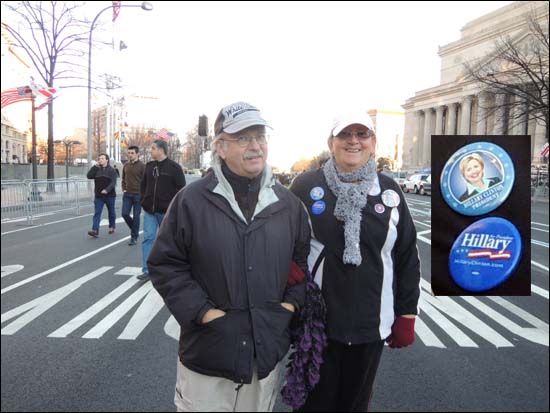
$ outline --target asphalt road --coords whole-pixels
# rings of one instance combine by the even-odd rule
[[[89,208],[80,216],[67,212],[38,217],[31,228],[22,222],[1,222],[1,310],[2,314],[1,345],[1,411],[174,411],[173,400],[177,354],[177,326],[151,285],[138,282],[133,276],[141,271],[141,246],[128,246],[129,231],[122,221],[113,235],[107,234],[105,220],[98,239],[91,239],[86,233],[91,226],[91,212]],[[549,411],[548,278],[548,203],[532,203],[532,295],[528,297],[433,297],[430,293],[430,245],[431,239],[430,196],[406,195],[420,236],[418,243],[423,272],[421,308],[414,346],[399,350],[385,349],[376,381],[371,407],[375,411]],[[279,402],[276,411],[289,410]]]

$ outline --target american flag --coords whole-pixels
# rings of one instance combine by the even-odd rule
[[[36,106],[35,111],[38,111],[44,108],[51,102],[55,99],[57,98],[57,96],[53,96],[49,98],[44,102],[37,107]]]
[[[24,86],[22,87],[7,89],[1,92],[1,109],[11,104],[22,101],[30,101],[32,98],[32,89],[28,86]]]
[[[544,146],[543,146],[541,151],[540,156],[545,157],[547,157],[549,153],[549,144],[547,141]]]
[[[118,16],[120,11],[120,9],[121,1],[114,1],[112,2],[113,12],[113,17],[112,21],[114,22]]]
[[[166,128],[162,128],[157,134],[157,138],[159,138],[168,141],[170,138],[168,130]]]

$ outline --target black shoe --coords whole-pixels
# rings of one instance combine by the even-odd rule
[[[147,273],[143,273],[139,275],[136,278],[143,281],[149,281],[150,279],[149,274]]]
[[[88,231],[88,235],[94,237],[94,238],[98,238],[98,231],[92,230],[90,231]]]
[[[137,243],[136,239],[132,238],[131,239],[128,243],[128,245],[132,246],[137,244]]]

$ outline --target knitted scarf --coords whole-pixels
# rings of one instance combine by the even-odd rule
[[[334,214],[336,218],[344,223],[344,227],[345,247],[342,261],[346,264],[360,265],[362,261],[360,249],[360,235],[362,212],[367,203],[367,197],[376,179],[376,167],[374,156],[371,156],[366,164],[354,172],[347,173],[338,168],[332,156],[325,164],[323,170],[325,178],[330,189],[337,198]]]

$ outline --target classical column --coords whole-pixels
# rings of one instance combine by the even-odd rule
[[[513,118],[514,118],[513,122],[514,126],[513,130],[513,134],[518,135],[523,135],[527,134],[528,111],[527,104],[524,99],[516,97],[517,103],[514,107],[514,114]]]
[[[438,106],[436,109],[436,118],[435,131],[435,135],[442,135],[443,133],[443,112],[445,108],[445,106]]]
[[[507,107],[505,106],[506,100],[506,94],[500,93],[495,95],[495,103],[496,109],[494,123],[494,127],[493,134],[498,135],[504,135],[506,132],[506,117]]]
[[[456,134],[457,124],[457,103],[451,103],[447,105],[448,111],[447,109],[448,117],[447,127],[444,134],[448,135],[454,135]]]
[[[461,126],[460,135],[469,135],[470,133],[471,114],[472,96],[466,96],[463,100],[462,105]]]
[[[486,128],[487,120],[487,107],[486,109],[487,102],[487,98],[486,94],[482,92],[478,96],[477,119],[476,135],[485,135],[487,131],[487,126]]]
[[[422,110],[416,110],[415,114],[417,118],[417,124],[416,133],[413,139],[413,165],[421,165],[422,146],[424,127],[424,115]]]
[[[425,117],[424,129],[423,138],[423,150],[421,162],[421,166],[427,165],[431,158],[431,138],[432,130],[431,126],[432,120],[432,108],[424,109]]]

